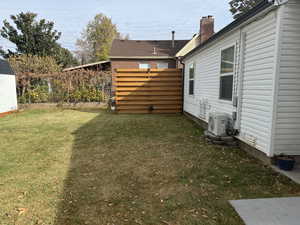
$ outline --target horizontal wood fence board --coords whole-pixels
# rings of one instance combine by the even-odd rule
[[[182,69],[116,69],[117,73],[115,77],[116,103],[117,113],[147,113],[151,114],[162,113],[178,113],[182,112]]]
[[[121,110],[119,111],[118,112],[118,113],[123,114],[169,114],[180,113],[183,111],[181,110],[155,110],[151,111],[147,110]]]
[[[141,77],[137,78],[129,78],[125,77],[127,78],[116,78],[115,81],[118,82],[124,82],[141,81],[145,81],[150,82],[148,81],[156,82],[160,82],[164,81],[168,82],[173,81],[180,81],[183,79],[179,77],[174,77],[158,78],[139,78]]]
[[[170,87],[170,83],[156,82],[120,82],[115,85],[118,87]],[[182,87],[182,85],[181,81],[177,82],[172,82],[172,87]]]
[[[180,96],[123,96],[119,97],[116,97],[117,102],[118,101],[122,100],[125,101],[140,101],[157,100],[178,100],[182,101],[182,97]]]
[[[181,104],[181,101],[117,101],[117,104],[120,105],[177,105]]]
[[[176,95],[180,96],[181,94],[181,92],[180,91],[176,92],[164,91],[166,92],[155,92],[157,91],[149,92],[151,91],[145,92],[147,91],[142,92],[138,91],[133,91],[135,92],[116,92],[117,94],[117,96],[172,96]]]
[[[175,73],[118,73],[114,76],[119,77],[181,77],[181,74]]]
[[[153,105],[155,106],[151,106],[153,110],[165,110],[174,109],[181,110],[182,107],[174,105],[173,106],[171,105]],[[149,110],[149,106],[119,106],[119,110],[145,110]]]
[[[115,71],[118,73],[122,72],[123,73],[134,72],[138,73],[151,72],[158,72],[167,73],[172,72],[181,73],[181,69],[116,69]]]
[[[182,90],[181,87],[169,87],[165,86],[167,87],[118,87],[117,86],[116,91],[180,91]]]

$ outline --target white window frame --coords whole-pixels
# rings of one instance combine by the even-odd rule
[[[228,102],[232,102],[234,89],[234,79],[236,63],[236,43],[232,43],[232,44],[226,46],[220,49],[220,58],[219,67],[220,71],[219,86],[219,100]],[[234,48],[233,65],[233,71],[228,73],[222,73],[222,52],[228,49],[233,47]],[[221,98],[221,77],[232,76],[232,96],[231,100],[223,98]]]
[[[151,65],[148,63],[139,63],[139,69],[151,69]],[[146,65],[147,65],[147,67],[143,67]]]
[[[157,64],[157,68],[160,69],[168,69],[169,67],[169,63],[167,62],[158,62]],[[159,65],[165,65],[166,67],[161,68]]]
[[[195,94],[195,72],[196,66],[195,62],[191,62],[193,63],[188,64],[188,88],[187,92],[188,90],[188,95],[190,96],[194,96]],[[190,94],[190,81],[193,81],[193,94]],[[193,65],[194,75],[193,73],[193,78],[190,77],[190,70]]]

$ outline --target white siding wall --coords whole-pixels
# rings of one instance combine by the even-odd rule
[[[272,125],[273,101],[273,89],[275,69],[276,64],[275,61],[276,25],[277,18],[275,10],[260,20],[252,23],[244,28],[243,30],[246,34],[244,57],[244,62],[242,100],[241,118],[240,137],[247,142],[268,155],[270,155],[271,131]]]
[[[212,46],[204,50],[192,57],[188,59],[185,63],[185,90],[184,107],[184,111],[185,111],[197,117],[208,121],[209,112],[222,112],[227,113],[231,115],[234,109],[231,101],[221,100],[219,98],[220,74],[220,65],[221,49],[232,46],[232,45],[236,45],[236,51],[238,54],[239,32],[235,32],[227,37],[217,42]],[[195,63],[195,91],[193,96],[190,96],[188,92],[189,82],[189,66],[191,63]],[[237,53],[235,58],[237,63],[239,56]],[[238,79],[234,78],[234,86],[236,86],[236,80]],[[234,71],[238,71],[237,69]]]
[[[284,6],[282,18],[280,51],[281,55],[280,62],[278,95],[277,112],[275,129],[274,152],[276,154],[282,153],[294,155],[300,155],[300,0],[289,0],[288,4]]]
[[[243,89],[241,117],[240,139],[248,143],[269,155],[271,120],[273,110],[272,105],[272,93],[275,62],[275,51],[276,11],[272,11],[267,15],[243,28],[241,32],[246,32],[246,39],[244,55],[245,64],[244,69]],[[236,44],[236,64],[234,80],[234,95],[237,95],[237,87],[239,75],[239,60],[240,58],[239,49],[241,30],[231,32],[231,35],[216,41],[206,49],[202,50],[187,58],[185,62],[185,86],[184,111],[207,121],[209,112],[224,112],[230,114],[237,109],[232,106],[232,102],[228,101],[219,100],[220,62],[221,49]],[[188,96],[188,77],[189,63],[196,62],[195,77],[195,96]],[[207,107],[203,116],[203,104]]]
[[[16,85],[15,76],[13,75],[4,75],[0,74],[0,113],[16,110],[17,108],[17,102],[16,89]]]

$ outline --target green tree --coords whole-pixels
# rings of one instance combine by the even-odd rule
[[[232,0],[229,2],[230,6],[230,11],[233,15],[235,20],[241,16],[245,13],[247,12],[255,6],[262,0]]]
[[[61,33],[54,29],[54,22],[49,22],[44,19],[38,21],[36,20],[37,14],[29,12],[25,13],[23,12],[17,15],[11,15],[11,19],[15,25],[11,25],[7,20],[2,21],[4,25],[0,31],[1,36],[6,39],[7,39],[16,45],[16,52],[8,51],[7,55],[20,54],[29,54],[41,56],[45,56],[54,55],[57,45],[56,41],[61,37]]]
[[[122,37],[119,33],[115,24],[113,24],[111,19],[103,14],[97,14],[93,20],[89,22],[87,26],[84,30],[80,39],[78,39],[76,44],[78,49],[77,54],[78,58],[83,61],[88,62],[104,60],[108,59],[113,39]]]
[[[78,61],[71,52],[68,49],[61,47],[58,43],[57,48],[55,51],[55,53],[54,57],[59,65],[60,65],[64,68],[72,66],[74,66],[78,65]]]
[[[11,20],[13,21],[13,25],[6,20],[3,21],[3,26],[0,31],[0,35],[4,38],[10,41],[16,45],[16,51],[9,50],[6,52],[0,49],[0,54],[6,58],[8,58],[13,55],[20,55],[47,56],[51,56],[56,59],[57,63],[63,67],[77,65],[78,63],[74,56],[69,50],[64,48],[59,44],[57,42],[61,35],[61,33],[54,29],[54,23],[44,20],[46,19],[37,20],[37,14],[29,12],[25,13],[23,12],[17,15],[11,15]]]
[[[24,55],[20,55],[10,56],[8,60],[14,70],[17,74],[22,73],[28,72],[40,74],[44,74],[53,72],[57,72],[61,71],[61,66],[57,64],[56,60],[53,57],[49,56],[26,55],[24,53]]]

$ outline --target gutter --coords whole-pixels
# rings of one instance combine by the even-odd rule
[[[239,52],[240,56],[239,61],[239,69],[238,76],[239,74],[238,81],[238,91],[237,95],[238,99],[237,104],[237,119],[234,127],[239,133],[241,126],[241,120],[242,106],[243,92],[244,74],[244,63],[245,51],[246,37],[246,33],[242,32],[242,30],[240,30],[240,48]]]
[[[233,30],[241,25],[245,22],[252,18],[258,14],[262,12],[266,9],[272,6],[276,6],[278,5],[273,2],[276,1],[281,1],[279,0],[262,0],[257,6],[252,9],[247,13],[246,13],[239,18],[235,20],[227,26],[215,34],[210,38],[202,44],[198,46],[185,55],[184,55],[182,59],[184,59],[186,58],[197,51],[205,47],[212,42],[221,37],[227,33]],[[286,0],[281,0],[284,1],[288,1]]]
[[[178,57],[178,59],[181,65],[183,65],[182,74],[182,114],[184,111],[184,98],[185,82],[185,64],[182,60],[182,57]]]

